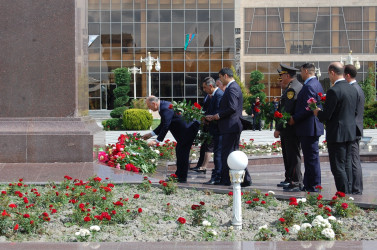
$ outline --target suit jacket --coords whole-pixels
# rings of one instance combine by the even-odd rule
[[[301,90],[303,86],[302,85],[297,79],[294,79],[288,86],[284,91],[281,97],[278,108],[279,112],[286,112],[291,114],[292,116],[295,112],[296,104],[298,95]],[[288,135],[295,134],[295,127],[287,124],[285,129],[282,124],[277,124],[276,126],[276,130],[281,132],[281,135]]]
[[[357,82],[352,83],[354,84],[350,84],[354,87],[355,87],[358,93],[357,113],[356,118],[356,136],[360,137],[363,136],[363,118],[364,112],[365,96],[363,91],[360,86]]]
[[[209,95],[207,94],[204,99],[203,102],[202,109],[205,113],[205,115],[209,115],[208,110],[211,103],[211,99]]]
[[[322,107],[319,103],[320,99],[317,93],[324,93],[323,89],[320,83],[316,78],[312,78],[305,84],[303,86],[297,97],[297,99],[294,116],[292,116],[295,122],[296,132],[296,136],[320,136],[324,134],[324,128],[323,124],[319,121],[317,117],[315,117],[312,111],[307,111],[306,108],[308,106],[307,101],[309,98],[314,97],[317,101],[317,106]]]
[[[343,80],[338,82],[326,92],[326,101],[323,110],[318,112],[318,116],[319,120],[326,123],[326,138],[327,142],[341,142],[354,141],[356,138],[356,124],[355,117],[357,113],[358,94],[356,88],[350,85],[347,81]]]
[[[170,102],[161,100],[160,102],[159,113],[161,117],[161,121],[159,125],[153,132],[157,135],[158,135],[157,140],[162,142],[164,139],[169,129],[177,142],[183,141],[185,137],[186,131],[190,124],[187,124],[182,118],[182,117],[176,114],[173,109],[169,109]]]
[[[208,110],[206,113],[206,114],[210,115],[214,115],[218,113],[219,113],[220,109],[219,110],[220,104],[220,102],[224,94],[224,92],[219,88],[218,88],[212,97],[207,99],[210,99],[210,102]],[[211,121],[209,125],[209,132],[212,134],[219,134],[218,121]]]
[[[235,133],[241,133],[243,127],[241,122],[243,106],[243,97],[241,89],[237,83],[234,81],[229,83],[225,90],[224,94],[220,102],[219,107],[220,113],[219,111],[220,120],[218,120],[218,123],[220,134]]]

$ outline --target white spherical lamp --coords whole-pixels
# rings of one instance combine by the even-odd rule
[[[228,165],[230,169],[235,170],[243,170],[247,167],[248,163],[248,158],[246,154],[244,152],[240,151],[234,151],[228,156],[227,161]]]

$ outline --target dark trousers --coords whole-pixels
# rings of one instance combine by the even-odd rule
[[[281,141],[283,157],[285,169],[285,181],[290,183],[295,186],[302,186],[303,181],[302,178],[301,165],[300,142],[298,137],[293,134],[287,135],[281,135]]]
[[[240,133],[233,133],[229,134],[222,134],[222,141],[221,160],[222,158],[221,184],[226,185],[230,185],[231,183],[229,173],[230,168],[229,167],[227,163],[227,159],[231,152],[235,151],[239,149]],[[244,181],[242,182],[251,183],[251,177],[246,167],[245,172],[245,174]]]
[[[201,167],[203,164],[205,156],[206,150],[206,148],[203,144],[200,148],[200,155],[196,166],[199,167]]]
[[[175,173],[177,176],[179,181],[186,181],[189,167],[189,158],[191,147],[199,129],[199,123],[195,122],[192,124],[186,130],[185,137],[180,139],[182,140],[177,140],[176,151],[176,156],[177,162],[176,160],[177,169]]]
[[[334,177],[336,187],[338,191],[348,194],[352,193],[352,169],[351,158],[352,142],[342,142],[338,143],[334,142],[331,143],[327,142],[330,162],[331,171]]]
[[[316,186],[321,184],[321,175],[320,164],[318,144],[319,136],[300,136],[299,138],[304,158],[304,163],[305,169],[303,181],[304,187],[307,191],[314,191]]]
[[[352,151],[351,155],[352,171],[352,194],[362,194],[363,188],[363,183],[362,170],[360,158],[359,149],[360,138],[359,138],[352,142],[352,147],[351,151]]]
[[[214,154],[213,159],[214,157],[214,162],[215,168],[212,170],[211,179],[212,180],[216,182],[220,182],[221,181],[222,169],[222,161],[221,157],[222,145],[222,135],[212,135],[213,145],[214,143],[214,148],[213,152]]]
[[[259,116],[260,116],[259,114],[257,115],[254,114],[253,121],[253,130],[261,130],[261,120]]]

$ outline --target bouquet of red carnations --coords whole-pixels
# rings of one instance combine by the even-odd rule
[[[282,124],[283,128],[286,128],[286,125],[291,116],[291,114],[285,112],[281,113],[279,111],[275,111],[274,114],[274,119],[277,125],[278,124]]]
[[[201,105],[195,102],[192,106],[190,102],[186,103],[186,99],[181,102],[177,102],[173,101],[169,108],[174,110],[174,112],[178,115],[182,116],[183,119],[188,123],[189,123],[195,120],[200,121],[201,121],[202,117],[204,117],[204,112],[202,109]]]

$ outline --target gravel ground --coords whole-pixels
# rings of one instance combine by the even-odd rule
[[[128,206],[131,211],[135,211],[139,208],[143,209],[142,213],[137,214],[135,218],[123,224],[103,225],[93,222],[93,225],[100,225],[101,230],[95,234],[88,237],[86,241],[113,242],[128,242],[137,241],[148,242],[171,241],[203,241],[207,240],[226,241],[253,241],[259,227],[266,224],[276,234],[272,241],[289,240],[296,240],[293,235],[284,236],[275,228],[282,213],[288,206],[288,201],[276,201],[277,206],[263,207],[256,207],[248,210],[243,202],[243,230],[231,230],[232,200],[230,195],[185,189],[178,189],[178,193],[171,195],[165,195],[159,187],[154,187],[147,193],[140,191],[136,185],[123,185],[114,187],[115,197],[129,198]],[[51,217],[51,222],[45,225],[43,234],[16,234],[8,238],[1,236],[0,242],[11,241],[56,242],[73,242],[78,240],[75,234],[81,228],[76,225],[67,225],[71,211],[67,209]],[[362,210],[360,214],[352,218],[342,218],[345,235],[344,240],[377,240],[377,212],[373,210]],[[206,211],[204,218],[212,223],[212,227],[192,226],[191,205],[205,202]],[[187,220],[186,224],[180,226],[177,220],[181,216]],[[216,237],[208,233],[211,229],[217,232]],[[135,193],[140,194],[140,199],[132,199]]]

